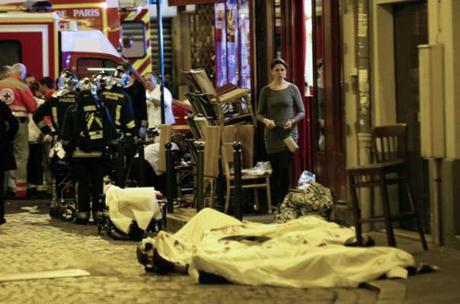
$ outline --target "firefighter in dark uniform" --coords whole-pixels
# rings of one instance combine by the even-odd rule
[[[107,108],[117,132],[123,139],[123,144],[119,146],[117,157],[109,166],[109,170],[116,171],[115,184],[121,187],[124,187],[124,183],[127,164],[129,161],[126,156],[126,151],[132,151],[137,138],[136,134],[137,130],[133,113],[132,102],[129,96],[123,88],[124,85],[123,72],[118,71],[112,76],[104,76],[100,82],[100,89],[98,95],[103,103]]]
[[[122,87],[123,86],[119,79],[115,77],[107,76],[103,86],[99,92],[99,96],[111,115],[115,127],[119,133],[125,136],[134,137],[136,130],[136,126],[134,118],[131,100]]]
[[[62,83],[62,87],[58,91],[54,92],[50,99],[44,103],[34,112],[33,119],[35,123],[45,135],[55,135],[54,142],[59,140],[58,135],[60,133],[65,114],[68,108],[76,104],[76,94],[74,90],[75,86],[78,82],[76,75],[70,71],[65,71],[60,77],[59,83]],[[58,201],[58,193],[60,193],[60,184],[65,175],[61,174],[58,174],[55,169],[54,179],[54,183],[50,213],[51,217],[58,217],[58,212],[59,208]],[[45,119],[47,117],[51,117],[51,125],[48,124]]]
[[[36,124],[45,135],[54,133],[59,134],[64,118],[65,113],[69,107],[75,104],[76,100],[76,93],[74,92],[74,88],[78,81],[77,77],[71,71],[66,71],[63,76],[63,87],[54,93],[48,101],[44,103],[34,112],[33,119]],[[45,117],[47,116],[51,117],[52,129],[45,121]]]
[[[106,171],[104,153],[108,146],[116,144],[117,140],[116,132],[107,109],[97,96],[96,88],[89,78],[84,78],[79,82],[80,91],[77,96],[75,106],[70,108],[67,112],[63,124],[61,133],[62,143],[67,154],[70,154],[72,158],[71,163],[75,181],[77,210],[76,223],[81,224],[85,224],[89,221],[91,208],[95,219],[98,211],[102,211],[101,201],[103,186],[103,178]],[[90,203],[92,200],[92,209]]]

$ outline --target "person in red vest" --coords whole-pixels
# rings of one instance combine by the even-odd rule
[[[15,187],[15,198],[27,198],[27,165],[29,153],[28,138],[28,115],[36,110],[37,104],[35,99],[29,87],[23,82],[25,78],[27,71],[26,67],[21,63],[15,63],[11,69],[11,73],[7,78],[0,80],[0,100],[6,104],[19,122],[19,128],[14,139],[14,156],[16,161],[17,169],[15,173]]]

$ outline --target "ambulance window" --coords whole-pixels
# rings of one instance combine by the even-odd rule
[[[103,71],[107,71],[109,72],[114,70],[118,64],[112,60],[99,58],[80,58],[77,62],[77,74],[80,78],[84,77],[88,77],[99,72]]]
[[[122,55],[126,58],[143,58],[146,54],[146,41],[145,24],[142,22],[136,22],[131,21],[127,22],[123,22],[121,26],[122,40]]]
[[[22,52],[21,45],[19,41],[10,40],[6,40],[4,41],[0,41],[0,49],[2,56],[0,56],[0,66],[7,65],[11,65],[20,62],[22,62]]]

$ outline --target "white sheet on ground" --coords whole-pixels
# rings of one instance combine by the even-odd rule
[[[364,282],[376,279],[387,274],[392,277],[407,277],[407,272],[404,268],[414,264],[414,259],[410,254],[400,249],[387,247],[373,247],[369,248],[347,247],[343,245],[355,239],[354,228],[343,227],[314,216],[307,216],[281,224],[262,224],[240,221],[212,209],[203,209],[176,234],[172,234],[162,231],[152,240],[145,239],[144,242],[152,242],[160,255],[168,261],[182,265],[190,265],[188,273],[198,280],[198,270],[222,276],[232,282],[253,285],[268,285],[298,287],[355,287]],[[261,237],[270,238],[265,241],[260,241]]]
[[[133,220],[135,220],[140,229],[146,230],[152,219],[155,218],[156,220],[161,219],[161,211],[157,202],[155,189],[153,187],[135,188],[125,188],[123,189],[113,185],[110,185],[106,191],[106,204],[109,208],[109,216],[114,225],[119,229],[125,233],[129,233],[129,228]]]

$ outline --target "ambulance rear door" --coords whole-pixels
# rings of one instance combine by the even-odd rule
[[[1,52],[0,61],[0,66],[21,63],[25,64],[27,68],[27,73],[32,75],[39,79],[45,76],[49,76],[53,78],[57,75],[59,69],[57,32],[58,26],[58,18],[56,14],[50,13],[33,13],[11,12],[9,13],[0,13],[0,48]]]

